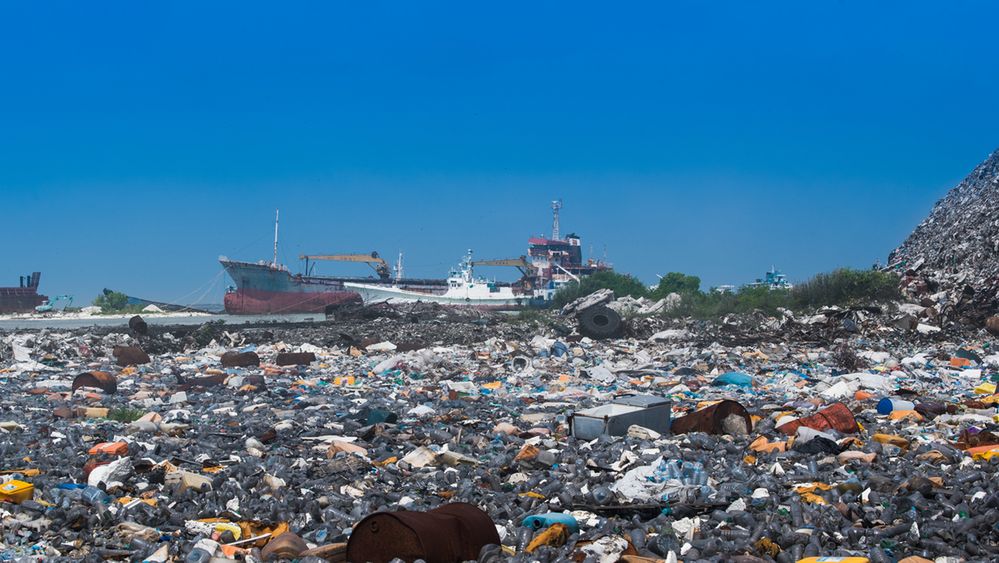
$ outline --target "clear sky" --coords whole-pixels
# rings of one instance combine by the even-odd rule
[[[105,286],[153,299],[221,300],[220,255],[249,260],[270,258],[274,208],[281,208],[281,259],[297,270],[299,253],[405,251],[408,275],[439,276],[470,247],[482,258],[523,255],[528,235],[550,231],[550,199],[564,198],[562,227],[582,235],[584,248],[652,284],[656,274],[675,270],[701,275],[705,286],[750,281],[775,263],[795,281],[838,266],[867,267],[886,256],[929,211],[933,203],[999,145],[999,77],[998,4],[985,1],[921,2],[409,2],[7,2],[0,9],[0,187],[2,198],[0,285],[16,285],[18,275],[41,269],[43,292],[88,302]],[[366,274],[365,265],[322,265],[323,273]]]

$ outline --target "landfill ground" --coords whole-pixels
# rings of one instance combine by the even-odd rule
[[[998,454],[995,338],[984,330],[901,321],[896,306],[731,317],[717,321],[667,320],[647,303],[614,303],[624,318],[621,335],[603,340],[581,336],[575,316],[550,313],[515,316],[450,311],[431,306],[365,307],[324,323],[131,327],[0,332],[3,531],[0,560],[257,561],[267,560],[338,561],[391,549],[423,549],[427,560],[534,561],[797,561],[811,557],[858,557],[873,561],[995,561],[999,556],[999,495],[993,482]],[[573,438],[581,422],[572,413],[609,404],[630,393],[671,400],[672,431],[630,424],[615,436]],[[467,516],[434,515],[389,534],[403,519],[362,519],[378,512],[417,512],[468,502]],[[648,413],[649,427],[664,422]]]

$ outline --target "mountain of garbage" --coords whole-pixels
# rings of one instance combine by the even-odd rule
[[[999,277],[999,150],[996,150],[943,198],[936,203],[931,213],[889,257],[889,266],[904,273],[902,287],[906,293],[937,313],[946,321],[980,324],[989,316],[995,315],[998,309]]]

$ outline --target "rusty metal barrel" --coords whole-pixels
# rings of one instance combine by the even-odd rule
[[[493,521],[487,514],[475,506],[465,503],[451,503],[426,512],[416,512],[404,511],[375,513],[364,518],[354,527],[347,545],[347,560],[353,562],[387,563],[396,557],[410,562],[421,558],[429,563],[452,563],[477,559],[483,546],[501,543]]]

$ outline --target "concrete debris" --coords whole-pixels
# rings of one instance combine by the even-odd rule
[[[45,329],[0,333],[0,374],[5,384],[0,425],[3,448],[0,560],[266,561],[271,560],[581,561],[798,561],[827,556],[871,560],[983,561],[999,559],[998,498],[993,481],[999,451],[997,338],[980,327],[964,328],[941,319],[943,296],[929,304],[734,315],[713,322],[640,313],[654,304],[602,295],[581,301],[570,315],[545,314],[543,320],[419,305],[342,308],[332,312],[335,320],[318,323],[183,327]],[[586,311],[612,311],[623,323],[618,335],[594,339],[583,326]],[[577,422],[589,414],[590,432],[577,432]]]

